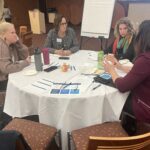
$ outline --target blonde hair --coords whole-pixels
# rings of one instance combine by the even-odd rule
[[[125,24],[126,25],[128,30],[128,34],[131,35],[135,34],[135,32],[132,24],[130,20],[126,17],[123,18],[119,19],[121,20],[118,20],[115,26],[114,34],[116,38],[120,36],[119,29],[120,24]]]
[[[2,36],[7,32],[9,28],[13,27],[15,26],[11,23],[6,22],[2,22],[1,24],[0,22],[0,36]]]

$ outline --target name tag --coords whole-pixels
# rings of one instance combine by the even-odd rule
[[[57,38],[57,42],[60,43],[62,42],[62,39],[61,38]]]

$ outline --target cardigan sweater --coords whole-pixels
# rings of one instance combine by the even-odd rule
[[[6,42],[0,38],[0,81],[6,80],[8,79],[8,75],[9,73],[13,73],[21,70],[25,67],[29,65],[29,63],[25,60],[28,56],[28,48],[26,46],[19,42],[19,41],[14,44],[11,44],[9,47]]]
[[[63,49],[64,50],[69,50],[73,53],[79,50],[79,45],[77,39],[77,38],[73,29],[69,27],[68,27],[66,31],[66,35],[62,38],[60,38],[55,30],[56,29],[51,29],[48,34],[45,42],[44,47],[49,48],[50,48],[50,53],[54,53],[55,50]]]

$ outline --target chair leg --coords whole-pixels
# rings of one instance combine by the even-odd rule
[[[70,132],[67,132],[68,144],[68,150],[71,150],[71,136]]]

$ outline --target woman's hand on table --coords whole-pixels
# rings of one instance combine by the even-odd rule
[[[120,62],[115,58],[114,54],[109,54],[105,56],[105,60],[107,60],[107,61],[112,63],[117,69],[122,70],[123,67],[121,63],[120,65]]]
[[[63,49],[58,49],[60,50],[55,50],[55,54],[62,56],[63,56]]]
[[[105,54],[105,58],[104,56],[105,60],[109,61],[113,64],[115,64],[119,61],[115,58],[114,54],[107,54],[106,56]]]
[[[59,50],[55,50],[55,54],[57,54],[61,56],[67,56],[71,55],[71,51],[69,50],[65,50],[61,49]]]
[[[103,65],[106,73],[107,72],[111,74],[112,71],[115,70],[115,65],[110,62],[109,60],[105,59],[103,63]]]
[[[69,50],[64,50],[63,52],[63,56],[67,56],[71,55],[71,51]]]
[[[110,64],[110,60],[109,62],[106,58],[103,63],[104,68],[105,72],[109,72],[107,73],[111,74],[113,82],[115,82],[115,81],[119,76],[116,71],[115,69],[115,65],[111,63]]]

